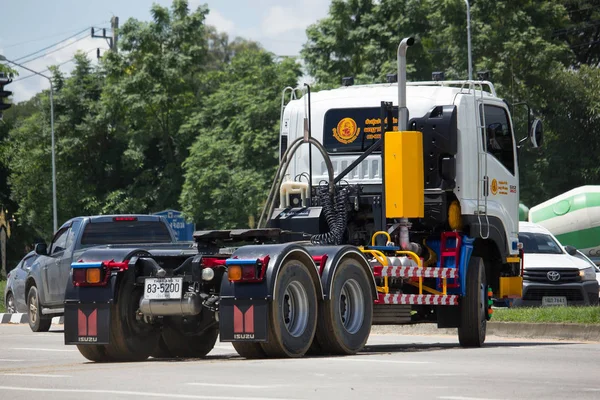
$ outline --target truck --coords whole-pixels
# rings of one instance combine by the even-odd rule
[[[600,185],[586,185],[584,186],[576,187],[566,192],[549,199],[531,208],[528,217],[529,222],[534,222],[548,229],[563,246],[573,246],[590,258],[596,265],[600,265]]]
[[[311,93],[310,85],[282,90],[279,166],[255,228],[195,231],[195,255],[153,253],[135,247],[91,250],[71,265],[73,274],[65,299],[65,345],[76,345],[83,356],[95,362],[138,361],[153,357],[205,357],[218,340],[231,343],[239,355],[247,359],[303,357],[307,354],[356,354],[366,344],[373,325],[432,322],[441,328],[456,328],[461,347],[479,347],[485,343],[487,321],[491,318],[493,299],[519,296],[522,288],[522,255],[518,239],[519,173],[517,151],[528,139],[534,147],[542,143],[542,122],[535,118],[523,140],[516,141],[509,104],[498,97],[490,80],[449,81],[435,78],[426,82],[406,82],[406,54],[414,39],[405,37],[398,46],[398,71],[382,84],[354,85],[349,77],[343,78],[343,87]],[[89,271],[101,277],[100,282],[88,282]]]
[[[49,245],[41,241],[35,244],[33,254],[27,257],[27,262],[23,264],[23,269],[15,272],[13,295],[18,302],[26,304],[30,329],[35,332],[48,331],[51,325],[52,317],[63,315],[66,286],[71,278],[71,263],[80,259],[81,255],[96,247],[112,248],[124,245],[129,246],[133,245],[142,246],[146,243],[152,243],[152,247],[161,246],[175,243],[175,237],[166,220],[161,217],[145,215],[96,215],[94,216],[80,216],[72,218],[62,224],[55,233]]]

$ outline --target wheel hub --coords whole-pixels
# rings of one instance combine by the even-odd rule
[[[349,279],[343,284],[340,295],[339,315],[344,327],[349,333],[354,334],[358,332],[363,325],[365,314],[365,301],[363,293],[357,281],[353,279]]]
[[[295,281],[289,284],[284,292],[283,299],[281,306],[281,312],[283,321],[287,331],[294,337],[298,337],[305,331],[308,324],[309,309],[308,296],[304,287],[299,282]]]

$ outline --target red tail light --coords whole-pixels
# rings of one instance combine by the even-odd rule
[[[113,221],[137,221],[137,217],[115,217],[114,216]]]
[[[77,287],[86,286],[107,286],[112,271],[122,272],[128,269],[128,262],[115,262],[114,260],[98,262],[84,262],[80,260],[71,264],[72,270],[72,279],[73,285]]]

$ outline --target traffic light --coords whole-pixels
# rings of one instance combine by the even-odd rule
[[[4,90],[4,86],[9,84],[13,81],[4,73],[0,71],[0,119],[2,119],[2,111],[9,109],[13,104],[6,102],[5,98],[6,99],[12,95],[11,91]]]

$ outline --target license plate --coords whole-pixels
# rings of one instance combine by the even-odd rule
[[[547,296],[542,298],[542,306],[566,306],[567,304],[567,298],[563,296]]]
[[[144,299],[180,299],[182,296],[182,286],[183,278],[146,278],[144,288]]]

